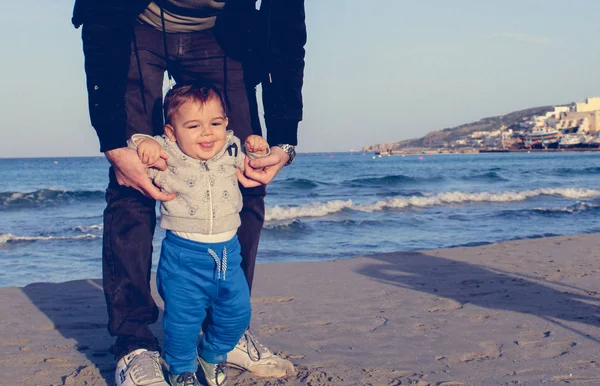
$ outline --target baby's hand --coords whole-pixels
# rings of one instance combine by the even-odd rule
[[[266,155],[269,150],[269,146],[266,140],[261,136],[255,135],[251,135],[246,138],[245,145],[246,152],[253,153],[257,155]]]
[[[165,154],[160,145],[157,141],[151,138],[146,138],[137,143],[137,152],[140,159],[146,166],[151,167],[155,165],[161,158],[165,160],[168,156]]]

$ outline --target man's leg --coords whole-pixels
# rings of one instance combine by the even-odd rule
[[[103,281],[109,317],[109,333],[117,337],[114,349],[115,357],[118,361],[115,376],[115,385],[149,385],[166,386],[158,358],[158,342],[149,327],[158,318],[158,309],[151,295],[150,282],[152,258],[152,241],[156,224],[155,201],[144,196],[136,190],[118,185],[112,167],[106,196],[107,204],[104,215],[103,264]],[[164,71],[160,69],[163,59],[153,53],[153,46],[161,47],[161,40],[153,37],[150,29],[137,28],[132,50],[125,101],[128,137],[135,133],[153,134],[159,132],[163,123],[159,122],[162,93],[162,82]]]
[[[153,351],[158,350],[158,343],[148,326],[157,320],[158,310],[151,296],[149,283],[151,271],[152,240],[155,223],[155,202],[133,189],[119,186],[115,179],[112,168],[110,174],[110,183],[106,194],[107,206],[104,212],[103,267],[103,282],[109,317],[108,329],[111,334],[117,338],[114,348],[115,358],[119,359],[135,349],[143,348]]]

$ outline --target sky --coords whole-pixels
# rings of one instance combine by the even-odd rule
[[[420,137],[432,131],[536,106],[564,104],[600,95],[600,29],[598,25],[600,0],[507,0],[499,1],[463,0],[306,0],[306,17],[308,37],[304,89],[304,118],[299,127],[299,152],[325,152],[358,150],[367,145]],[[0,89],[0,124],[6,139],[0,143],[0,157],[48,157],[100,155],[97,137],[89,122],[80,30],[75,30],[70,23],[73,0],[36,1],[22,0],[4,3],[0,24],[3,80]]]

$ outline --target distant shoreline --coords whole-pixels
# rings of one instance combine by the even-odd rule
[[[551,149],[496,149],[490,148],[488,149],[470,149],[452,150],[448,149],[428,150],[422,149],[416,150],[398,150],[378,152],[365,152],[368,153],[372,153],[376,155],[386,156],[393,155],[422,155],[445,154],[468,154],[491,153],[554,153],[577,152],[596,152],[600,151],[600,148],[583,148]]]

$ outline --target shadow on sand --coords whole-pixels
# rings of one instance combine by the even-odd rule
[[[36,307],[46,315],[54,325],[55,329],[66,338],[75,340],[74,349],[84,354],[91,363],[99,370],[100,374],[108,385],[114,385],[114,375],[115,363],[112,351],[114,340],[107,331],[107,313],[101,280],[80,280],[62,283],[36,283],[28,285],[22,289]],[[151,326],[156,336],[162,341],[163,334],[160,321]],[[162,318],[162,310],[158,321]]]
[[[556,282],[539,283],[540,279],[523,274],[515,273],[430,255],[422,252],[402,252],[371,256],[368,257],[377,262],[366,264],[355,272],[361,274],[380,282],[427,293],[456,301],[461,304],[469,303],[485,308],[502,310],[534,315],[574,332],[585,338],[600,343],[600,337],[591,335],[580,330],[569,321],[600,328],[600,296],[595,292]]]

